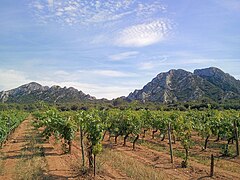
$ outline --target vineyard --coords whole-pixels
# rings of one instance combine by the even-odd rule
[[[0,113],[0,147],[6,141],[8,137],[19,125],[26,117],[27,115],[28,114],[20,111],[3,111],[1,112]]]
[[[61,148],[61,154],[67,157],[78,154],[77,159],[79,172],[77,177],[88,177],[95,176],[99,178],[103,172],[99,169],[102,164],[107,164],[117,171],[125,171],[126,177],[134,179],[170,179],[181,178],[180,173],[184,179],[201,177],[203,175],[216,177],[218,179],[235,179],[238,175],[240,166],[238,138],[239,134],[238,130],[240,125],[240,115],[239,111],[227,110],[221,111],[209,109],[202,111],[177,111],[123,110],[113,109],[107,110],[69,111],[61,112],[55,109],[50,109],[44,112],[39,111],[34,113],[30,125],[34,130],[42,138],[45,143],[50,143],[57,142],[57,146]],[[9,135],[22,121],[26,117],[26,113],[16,112],[1,112],[1,142],[5,141]],[[161,178],[157,172],[158,167],[176,170],[179,174],[172,177],[168,175]],[[136,168],[148,168],[149,175],[134,174],[127,171],[135,166],[140,166]],[[215,166],[216,172],[210,172],[211,156],[215,159]],[[44,147],[39,147],[40,154],[47,157]],[[147,163],[146,167],[140,167],[141,163]],[[133,165],[127,168],[126,162]],[[113,162],[106,157],[117,160]],[[201,170],[201,165],[203,169],[209,168],[209,170]],[[154,155],[154,158],[148,154]],[[135,163],[139,161],[139,165]],[[115,163],[123,163],[116,165]]]
[[[36,118],[35,125],[36,128],[44,127],[43,136],[48,138],[52,135],[54,135],[56,139],[63,139],[63,145],[67,153],[71,151],[71,145],[77,131],[80,131],[80,138],[82,153],[82,166],[85,167],[85,153],[88,159],[88,165],[91,170],[92,167],[95,173],[96,156],[101,152],[103,144],[103,140],[107,134],[109,139],[113,138],[116,145],[119,137],[123,137],[123,146],[125,146],[128,139],[132,142],[132,149],[136,151],[136,144],[141,138],[140,142],[143,142],[147,133],[151,132],[151,138],[152,140],[156,139],[154,134],[158,133],[158,137],[160,137],[162,142],[167,136],[170,145],[178,143],[181,145],[185,152],[181,166],[185,169],[188,165],[189,153],[191,153],[191,148],[196,145],[193,138],[193,134],[196,134],[203,139],[202,151],[207,151],[208,147],[208,142],[210,137],[216,137],[216,143],[224,141],[227,143],[221,145],[216,155],[226,156],[226,157],[230,155],[229,144],[234,142],[238,138],[238,134],[237,130],[239,125],[239,111],[216,111],[212,110],[200,111],[191,111],[183,112],[177,111],[171,112],[142,110],[140,111],[125,110],[123,111],[119,110],[99,111],[98,110],[74,112],[65,112],[61,113],[54,110],[50,110],[44,113],[35,113]],[[171,162],[173,162],[174,149],[170,146]],[[234,153],[239,156],[238,141],[236,141],[236,149]]]

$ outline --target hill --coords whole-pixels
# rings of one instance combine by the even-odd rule
[[[43,101],[51,103],[62,102],[75,102],[88,101],[95,100],[96,98],[89,95],[84,94],[83,92],[71,87],[70,88],[66,88],[66,87],[62,88],[59,86],[55,85],[51,87],[45,86],[43,86],[35,82],[31,82],[31,83],[23,85],[17,88],[8,91],[4,91],[0,92],[0,100],[1,102],[20,103],[32,103],[38,101]]]
[[[173,69],[169,71],[158,74],[152,81],[147,84],[140,90],[136,90],[128,95],[127,99],[131,101],[131,100],[135,100],[157,102],[164,102],[162,103],[171,102],[184,102],[189,101],[200,100],[205,98],[210,99],[214,101],[220,101],[228,99],[239,98],[240,96],[240,81],[219,69],[214,67],[203,69],[197,69],[193,73],[180,69]]]
[[[124,100],[131,101],[137,100],[143,102],[169,103],[199,101],[205,99],[217,102],[234,99],[240,99],[240,81],[236,79],[232,76],[215,67],[209,67],[211,68],[197,69],[192,73],[181,69],[174,69],[159,74],[142,88],[131,93],[126,97],[116,98]],[[42,101],[50,103],[64,103],[87,102],[110,102],[104,99],[98,100],[94,97],[84,93],[72,87],[68,88],[55,85],[51,87],[41,85],[35,82],[31,82],[14,89],[0,92],[0,102],[7,103],[33,103],[38,101]]]

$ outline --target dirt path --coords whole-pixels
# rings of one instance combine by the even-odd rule
[[[15,167],[18,161],[22,158],[22,154],[21,153],[24,149],[27,143],[27,141],[26,136],[29,130],[29,125],[31,117],[28,117],[15,131],[9,138],[5,145],[0,151],[3,155],[4,159],[2,165],[3,163],[3,172],[1,176],[0,174],[0,179],[13,179],[14,177],[15,172]]]
[[[53,138],[48,142],[43,140],[37,131],[32,128],[31,123],[34,117],[30,116],[25,120],[20,125],[11,136],[2,149],[0,149],[0,154],[2,158],[0,164],[1,171],[0,172],[0,179],[10,180],[11,179],[29,179],[58,179],[62,180],[81,179],[93,179],[93,176],[88,176],[82,177],[79,172],[80,172],[81,152],[80,146],[77,142],[73,142],[72,153],[70,154],[63,154],[62,151],[61,145],[56,143]],[[106,164],[104,168],[103,172],[99,173],[95,179],[102,179],[106,180],[117,179],[128,179],[128,178],[116,170]]]
[[[54,139],[52,138],[51,137],[49,143],[45,143],[43,144],[43,148],[45,156],[45,159],[47,163],[47,172],[46,177],[50,179],[70,179],[68,180],[75,179],[95,179],[91,176],[82,176],[80,171],[81,167],[81,159],[82,161],[80,145],[78,141],[74,141],[72,144],[72,149],[71,154],[63,154],[62,149],[60,144],[56,144]],[[105,163],[102,172],[97,173],[96,179],[102,180],[102,179],[106,180],[119,179],[129,179],[124,175],[106,164]]]
[[[35,133],[31,124],[33,117],[29,116],[15,131],[11,136],[1,151],[3,155],[3,167],[4,169],[0,179],[21,179],[21,177],[17,177],[18,172],[18,168],[24,168],[18,166],[24,163],[20,161],[30,160],[28,159],[33,159],[39,155],[40,151],[36,154],[36,149],[42,151],[44,157],[39,166],[44,168],[42,168],[43,173],[39,175],[40,178],[51,179],[74,179],[76,175],[67,162],[67,155],[61,156],[58,149],[54,149],[54,147],[52,144],[42,141],[41,136],[40,138],[35,130]],[[26,166],[24,170],[28,171]],[[35,150],[35,151],[29,149],[31,148]],[[31,141],[34,139],[34,142]]]

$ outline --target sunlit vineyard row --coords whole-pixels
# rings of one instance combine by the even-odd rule
[[[27,114],[26,112],[14,110],[15,111],[1,111],[0,114],[0,144],[2,147],[2,143],[6,140],[10,133],[14,131],[19,125],[27,116]]]
[[[96,155],[102,150],[102,141],[106,135],[115,139],[116,144],[119,136],[123,137],[123,146],[125,146],[130,136],[133,150],[135,149],[136,143],[140,137],[144,139],[146,132],[151,132],[153,139],[156,132],[160,133],[163,141],[169,132],[170,132],[172,139],[172,143],[179,142],[185,151],[185,156],[182,162],[182,167],[187,167],[188,163],[189,152],[194,145],[192,137],[192,133],[196,133],[205,140],[203,150],[208,148],[209,137],[215,137],[216,141],[226,141],[224,154],[228,155],[228,146],[231,140],[235,140],[239,134],[238,130],[240,123],[240,112],[231,110],[221,111],[213,110],[209,109],[204,111],[194,111],[190,110],[185,112],[179,111],[157,111],[141,110],[137,111],[129,110],[119,110],[115,109],[109,110],[96,110],[72,112],[61,112],[52,109],[45,112],[38,112],[34,113],[36,120],[34,124],[36,128],[44,127],[42,134],[47,139],[51,136],[55,136],[55,138],[64,140],[63,143],[66,148],[66,152],[71,152],[71,144],[78,131],[80,131],[80,137],[83,161],[83,166],[85,166],[85,154],[87,154],[90,169],[94,167]]]

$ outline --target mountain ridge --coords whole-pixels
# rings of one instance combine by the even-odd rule
[[[236,98],[240,98],[240,81],[219,69],[215,67],[209,67],[211,68],[197,69],[192,73],[181,69],[173,69],[166,72],[160,73],[148,83],[140,90],[136,90],[128,95],[127,99],[131,101],[134,100],[157,102],[167,103],[172,102],[197,100],[205,98],[211,99],[215,101],[221,101],[227,99]],[[234,87],[232,88],[226,88],[228,87]]]
[[[42,86],[41,84],[34,82],[30,82],[32,83],[25,84],[17,88],[6,91],[4,91],[0,92],[0,101],[3,102],[25,103],[29,103],[39,101],[43,101],[52,103],[61,102],[71,102],[88,101],[95,100],[96,98],[87,94],[84,93],[80,90],[78,90],[72,87],[66,88],[68,87],[63,87],[63,88],[57,85],[54,85],[50,87],[46,86]]]
[[[208,67],[210,68],[196,69],[193,73],[182,69],[172,69],[166,72],[161,72],[141,89],[133,91],[126,97],[120,97],[123,99],[129,101],[138,100],[144,102],[150,101],[151,102],[169,103],[180,102],[195,101],[206,98],[215,101],[223,101],[227,99],[233,99],[235,98],[240,99],[240,81],[236,79],[228,73],[224,73],[221,69],[214,67]],[[38,101],[43,101],[53,103],[60,102],[58,103],[67,102],[80,102],[93,101],[97,100],[96,98],[72,87],[62,87],[55,85],[48,87],[35,82],[31,82],[14,89],[0,92],[0,102],[7,103],[30,103]]]

